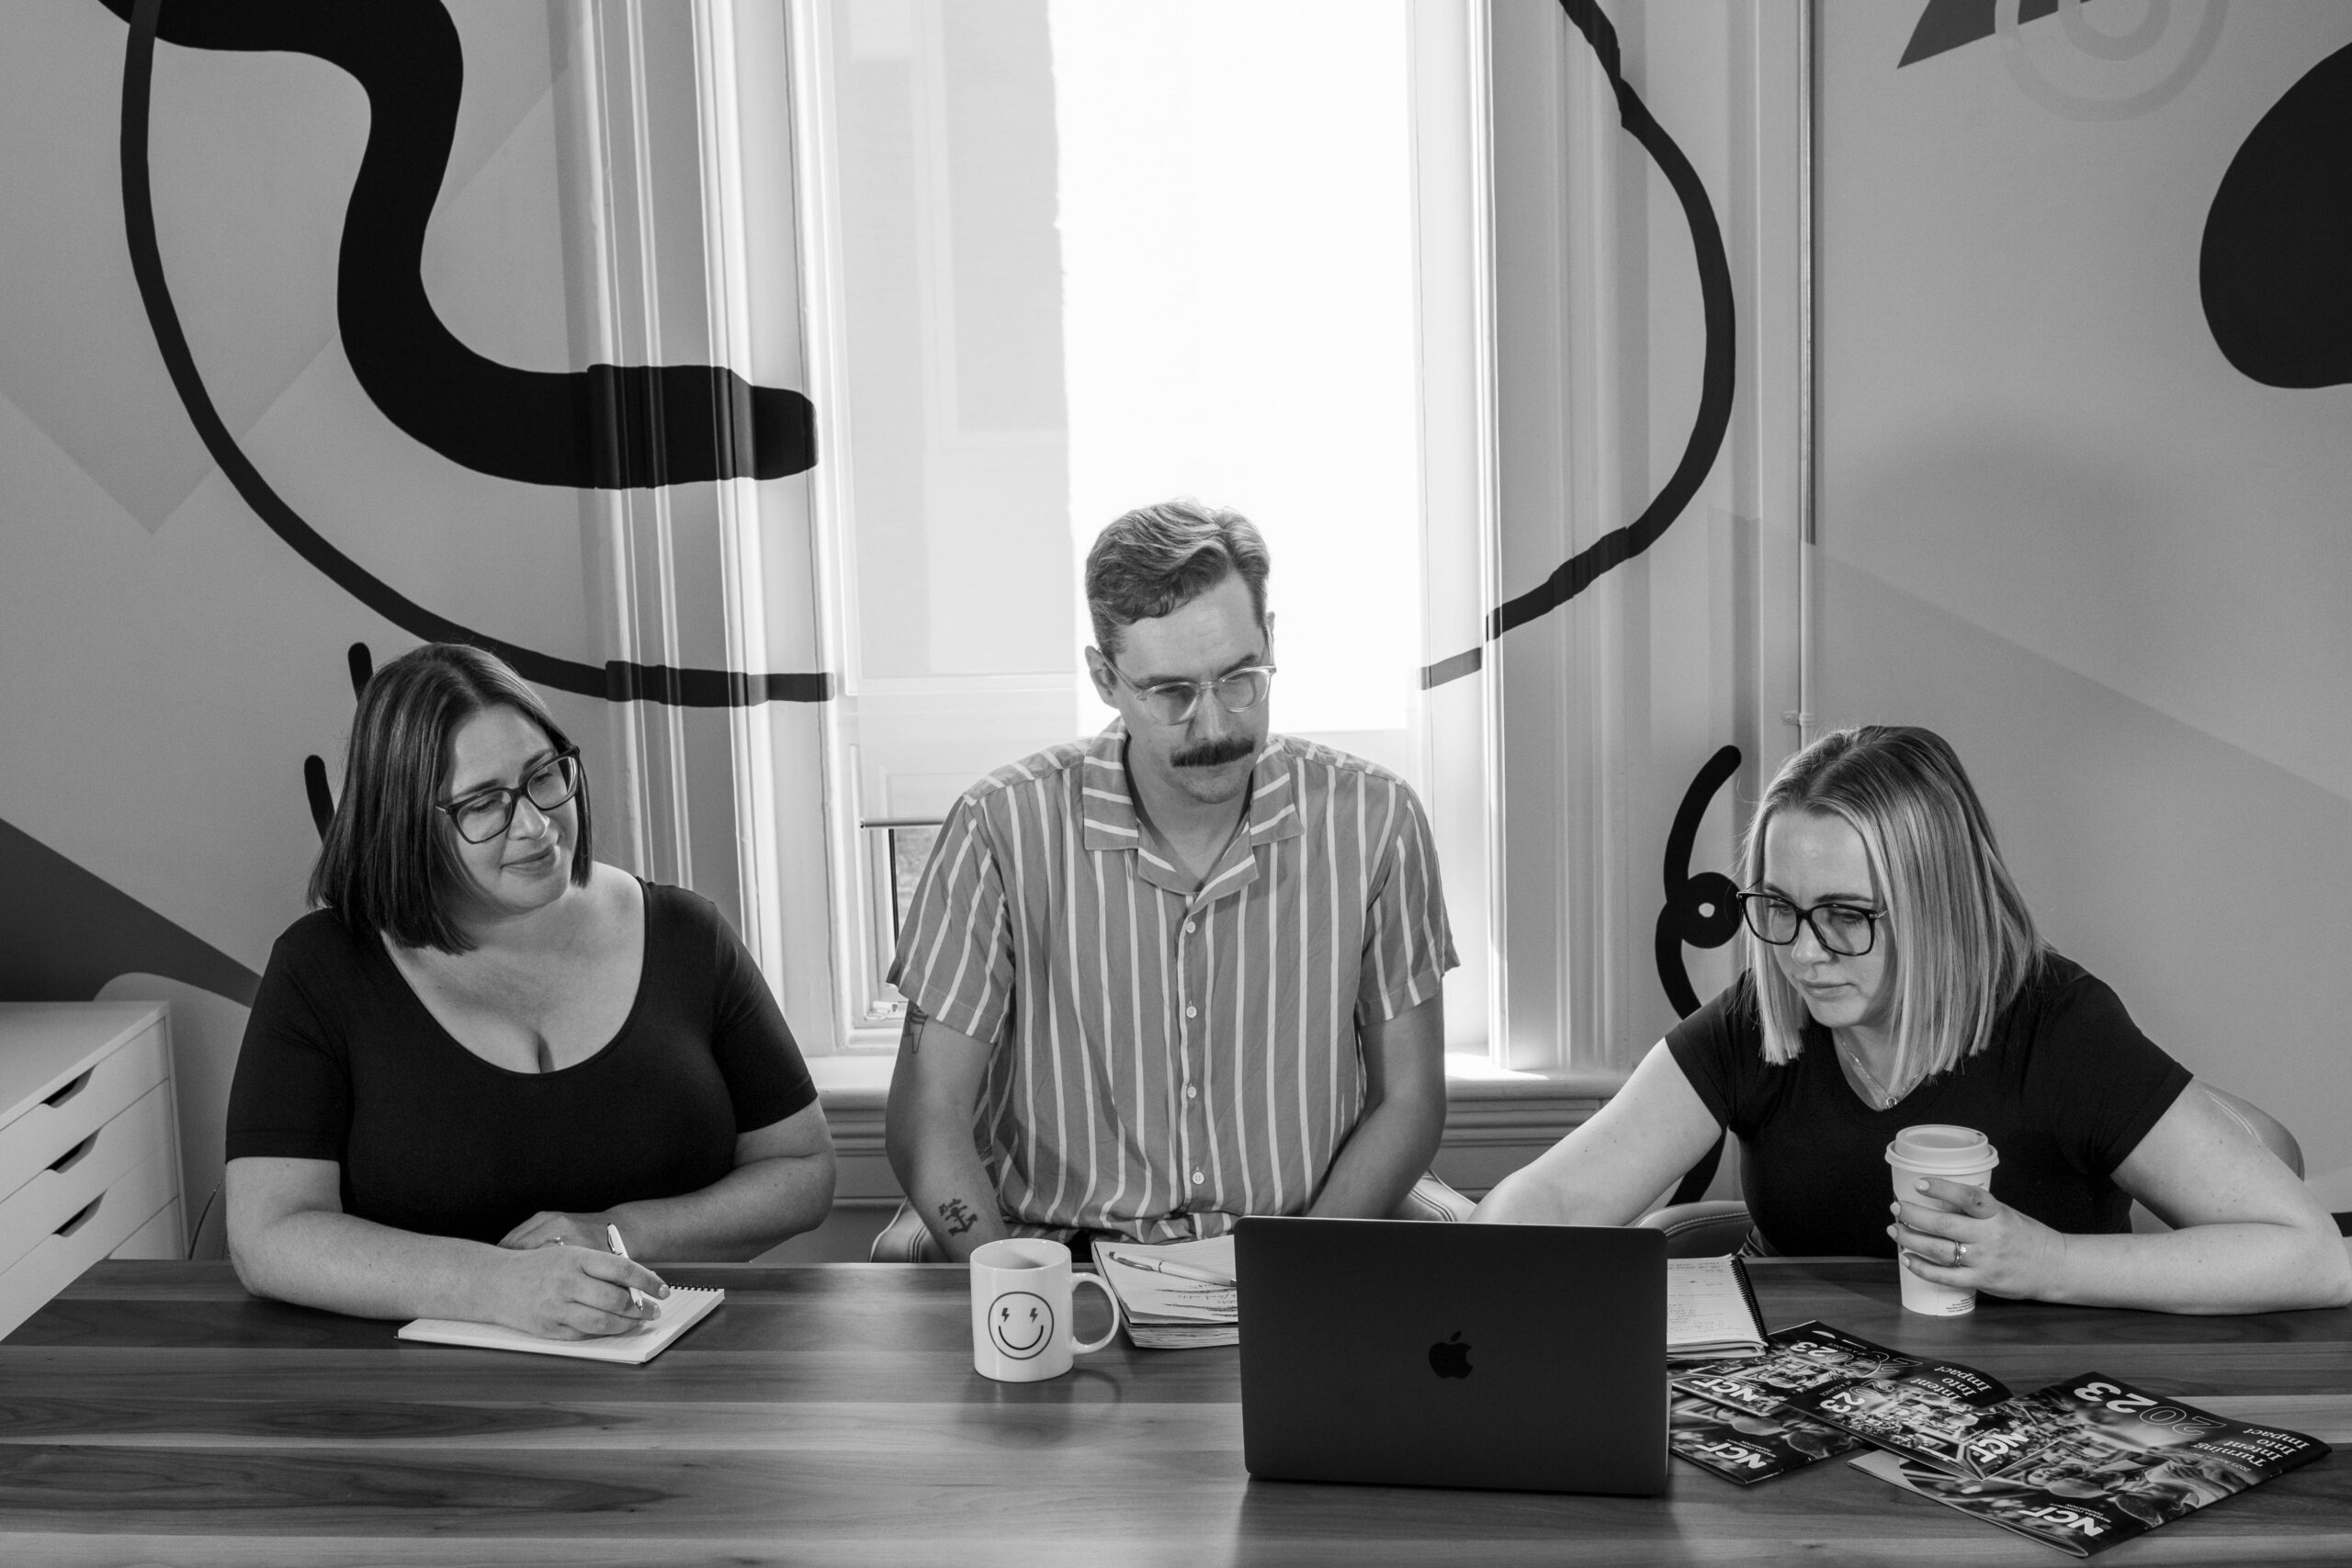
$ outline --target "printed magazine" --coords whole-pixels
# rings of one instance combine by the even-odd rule
[[[2326,1455],[2328,1446],[2301,1434],[2230,1420],[2096,1373],[2086,1373],[2022,1396],[1972,1367],[1902,1355],[1815,1322],[1771,1335],[1762,1359],[1696,1367],[1674,1376],[1673,1452],[1743,1485],[1792,1471],[1866,1441],[1880,1450],[1850,1461],[1868,1474],[2077,1556],[2088,1556]]]

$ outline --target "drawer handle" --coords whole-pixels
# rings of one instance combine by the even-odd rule
[[[44,1100],[44,1104],[51,1108],[60,1106],[75,1096],[88,1086],[94,1074],[95,1068],[88,1068]]]
[[[61,1237],[69,1237],[74,1235],[95,1216],[107,1194],[101,1193],[58,1228],[54,1234]]]
[[[48,1168],[52,1172],[61,1173],[70,1168],[86,1156],[95,1146],[99,1135],[98,1132],[94,1132],[52,1162]]]

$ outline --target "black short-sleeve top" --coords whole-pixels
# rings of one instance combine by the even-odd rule
[[[428,1012],[375,935],[358,935],[328,909],[301,918],[278,939],[261,982],[232,1082],[225,1157],[277,1156],[336,1161],[345,1212],[401,1229],[494,1242],[538,1211],[595,1212],[619,1202],[677,1196],[712,1185],[733,1168],[735,1137],[793,1115],[817,1099],[813,1083],[773,996],[741,942],[707,900],[678,888],[644,884],[643,968],[632,1008],[616,1035],[593,1056],[552,1073],[520,1073],[489,1063],[459,1044]]]
[[[2112,989],[2072,962],[2052,953],[1998,1019],[1985,1048],[1883,1111],[1867,1105],[1847,1083],[1827,1030],[1808,1019],[1797,1058],[1780,1066],[1766,1063],[1752,975],[1747,974],[1668,1034],[1666,1043],[1702,1102],[1741,1143],[1743,1191],[1762,1240],[1783,1255],[1893,1257],[1891,1175],[1884,1150],[1902,1128],[1923,1123],[1958,1124],[1984,1132],[2000,1156],[1989,1183],[1996,1198],[2064,1234],[2127,1232],[2130,1199],[2110,1178],[2191,1080],[2191,1075],[2141,1032]]]

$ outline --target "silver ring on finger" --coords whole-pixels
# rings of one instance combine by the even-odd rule
[[[1966,1244],[1955,1242],[1951,1266],[1957,1267],[1963,1261],[1967,1251]]]

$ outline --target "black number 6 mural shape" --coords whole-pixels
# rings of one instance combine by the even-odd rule
[[[455,27],[440,0],[173,0],[171,31],[159,35],[164,0],[99,0],[129,23],[121,100],[121,177],[127,244],[143,305],[175,389],[209,453],[253,511],[308,563],[384,618],[422,639],[469,643],[498,654],[536,684],[593,697],[713,707],[828,698],[832,685],[826,673],[759,673],[609,661],[601,667],[548,655],[471,630],[408,599],[335,548],[275,492],[221,421],[196,365],[162,270],[147,155],[154,46],[160,35],[188,48],[299,52],[347,71],[368,95],[371,129],[345,217],[337,278],[337,320],[346,356],[361,386],[391,423],[455,463],[520,482],[593,488],[631,488],[741,477],[776,478],[814,466],[811,407],[799,392],[752,385],[718,367],[592,367],[579,373],[530,372],[497,364],[462,344],[434,312],[420,276],[424,240],[454,134],[464,66]]]
[[[1724,745],[1711,757],[1690,784],[1669,831],[1664,861],[1665,901],[1656,926],[1655,957],[1659,979],[1679,1017],[1688,1018],[1701,1006],[1685,967],[1680,947],[1717,948],[1729,942],[1741,928],[1736,886],[1727,875],[1711,871],[1690,875],[1689,865],[1702,819],[1714,794],[1738,770],[1743,756],[1736,746]]]

